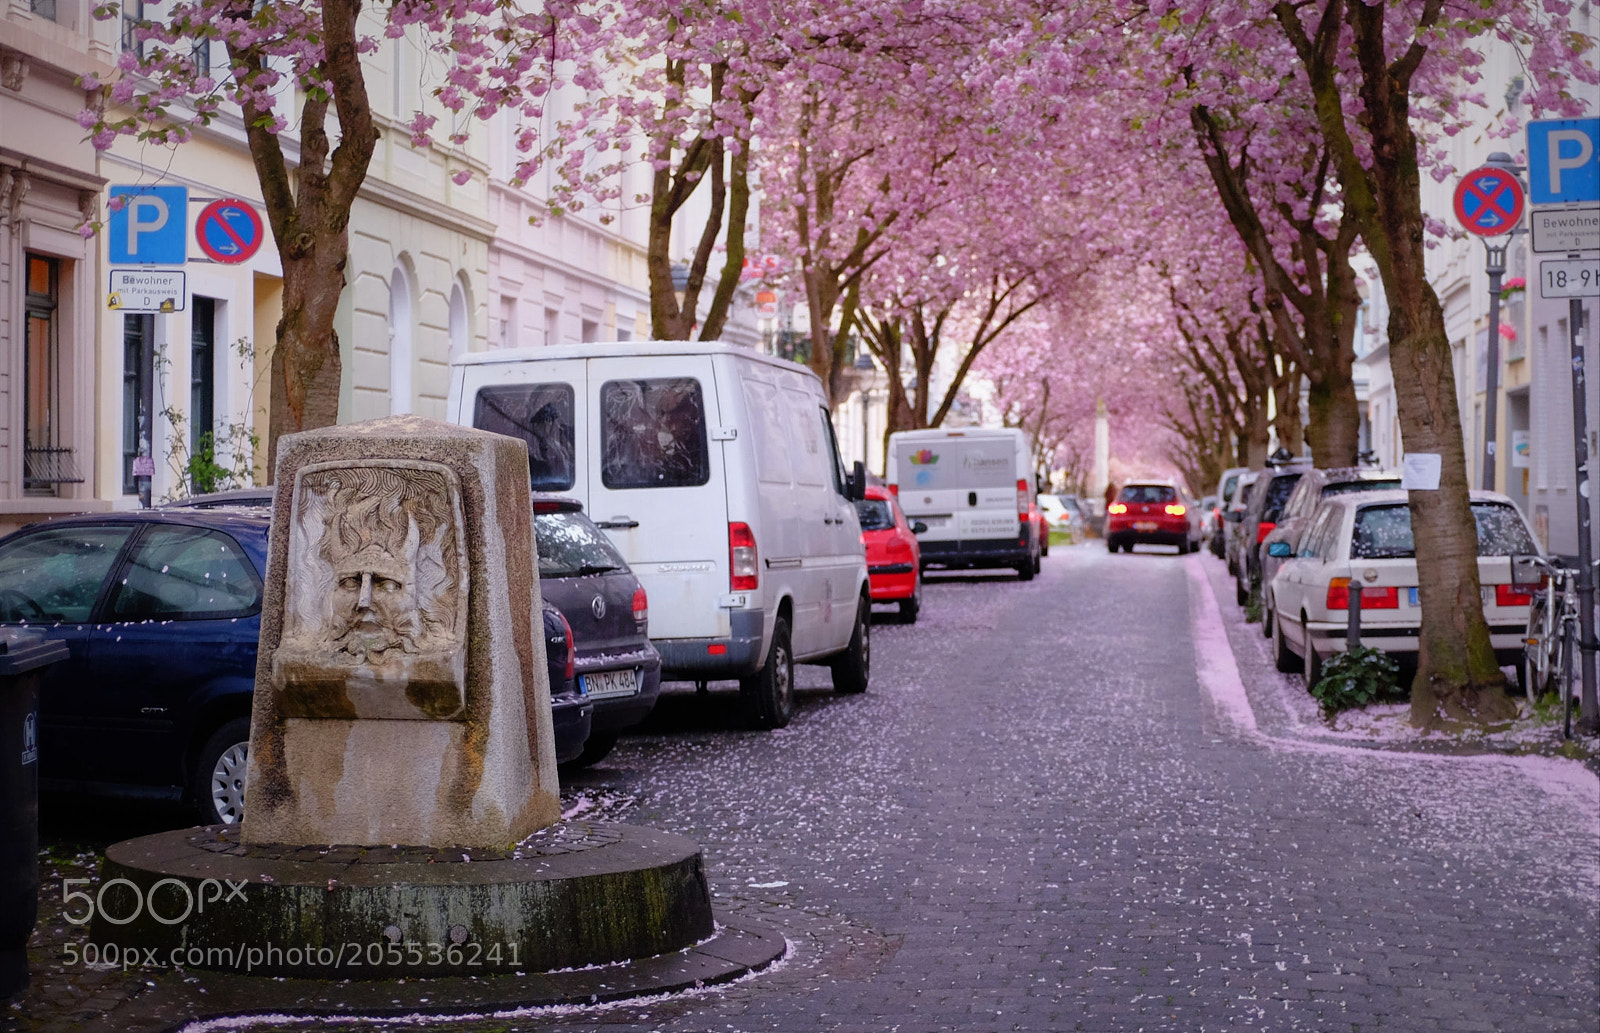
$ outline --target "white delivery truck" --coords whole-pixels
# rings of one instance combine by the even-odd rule
[[[471,353],[453,361],[448,410],[450,421],[520,438],[528,445],[532,490],[574,495],[619,548],[648,594],[650,638],[662,656],[663,679],[700,681],[738,677],[747,717],[759,727],[781,727],[793,715],[793,663],[828,663],[838,692],[864,692],[869,674],[870,594],[855,500],[864,494],[865,472],[844,470],[819,379],[803,366],[716,342],[624,342]]]
[[[1019,429],[960,428],[895,432],[888,440],[888,481],[909,521],[922,521],[927,529],[918,535],[924,567],[966,568],[1011,567],[1026,581],[1039,571],[1040,544],[1034,522],[1029,517],[1032,499],[1032,460],[1026,436]]]

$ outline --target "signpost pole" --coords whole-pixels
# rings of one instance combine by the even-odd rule
[[[1487,340],[1485,400],[1485,415],[1481,487],[1485,490],[1496,490],[1497,419],[1499,380],[1499,343],[1500,299],[1506,256],[1506,245],[1492,243],[1486,238],[1484,242],[1486,254],[1486,269],[1489,279],[1489,320]]]
[[[1572,369],[1575,459],[1577,482],[1576,500],[1578,528],[1578,580],[1581,668],[1581,728],[1591,734],[1600,729],[1600,701],[1597,697],[1595,598],[1596,588],[1592,557],[1591,515],[1587,415],[1585,352],[1582,334],[1584,313],[1582,299],[1569,298],[1570,350]]]

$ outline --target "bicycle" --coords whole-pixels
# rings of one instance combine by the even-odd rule
[[[1543,574],[1543,586],[1533,590],[1524,640],[1524,653],[1521,673],[1524,690],[1531,705],[1549,691],[1556,690],[1563,712],[1563,735],[1571,737],[1571,715],[1578,689],[1575,665],[1580,637],[1579,599],[1576,588],[1578,570],[1535,555],[1517,556],[1513,562],[1522,562]]]

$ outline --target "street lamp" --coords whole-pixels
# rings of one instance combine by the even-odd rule
[[[1496,489],[1497,420],[1499,381],[1499,344],[1500,298],[1506,266],[1507,244],[1502,241],[1526,230],[1512,229],[1506,238],[1483,238],[1486,255],[1486,272],[1489,278],[1489,320],[1486,352],[1487,380],[1485,386],[1485,429],[1481,487],[1488,491]],[[1496,168],[1516,176],[1525,170],[1506,152],[1493,152],[1484,163],[1485,167]]]

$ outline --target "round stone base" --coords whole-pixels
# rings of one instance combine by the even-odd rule
[[[683,950],[713,935],[709,893],[697,844],[683,837],[635,826],[575,821],[542,830],[510,851],[400,847],[303,847],[240,844],[236,827],[218,826],[164,833],[116,843],[108,849],[96,895],[91,939],[105,952],[137,952],[138,963],[221,970],[239,974],[349,979],[539,972],[621,962]]]

